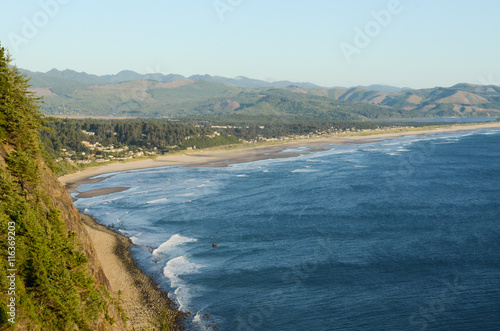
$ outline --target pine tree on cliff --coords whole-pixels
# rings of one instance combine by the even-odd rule
[[[39,111],[40,100],[28,91],[28,79],[15,68],[9,65],[10,59],[4,48],[0,46],[0,329],[25,330],[86,330],[101,329],[105,326],[114,323],[107,313],[111,300],[107,291],[97,283],[89,271],[87,264],[88,260],[78,241],[79,234],[66,230],[67,224],[61,218],[61,210],[56,208],[56,199],[48,194],[49,187],[59,187],[59,183],[44,161],[38,133],[43,121]],[[66,194],[61,187],[60,196]]]

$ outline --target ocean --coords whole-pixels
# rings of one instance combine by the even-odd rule
[[[236,164],[226,167],[196,167],[174,166],[109,174],[99,183],[80,185],[79,191],[125,186],[131,189],[104,196],[76,200],[76,207],[107,225],[113,225],[137,244],[131,249],[139,266],[155,279],[178,302],[181,309],[193,313],[196,326],[214,325],[226,330],[500,330],[500,129],[430,134],[371,140],[353,144],[294,148],[283,152],[298,152],[301,156]]]

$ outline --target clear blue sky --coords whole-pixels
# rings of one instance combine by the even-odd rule
[[[325,86],[346,86],[376,84],[415,87],[449,86],[461,82],[484,84],[500,84],[500,44],[498,35],[500,31],[500,0],[467,1],[463,0],[208,0],[106,0],[102,1],[52,0],[29,1],[5,0],[0,3],[0,43],[9,49],[18,67],[45,72],[52,68],[77,70],[95,74],[112,74],[127,69],[143,73],[160,72],[186,75],[206,74],[230,77],[243,76],[266,80],[308,81]],[[382,15],[378,23],[372,13],[390,12],[390,17]]]

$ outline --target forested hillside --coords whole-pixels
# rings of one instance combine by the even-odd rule
[[[106,287],[107,282],[94,256],[88,238],[70,198],[47,166],[50,162],[44,155],[38,136],[42,123],[38,102],[27,90],[27,81],[13,68],[9,68],[7,56],[4,49],[0,47],[0,227],[0,323],[2,327],[20,330],[67,330],[72,329],[93,330],[114,324],[124,326]],[[95,273],[88,271],[91,264]]]
[[[47,119],[40,134],[43,145],[53,163],[55,174],[60,175],[102,162],[123,161],[138,157],[152,157],[189,149],[201,149],[210,147],[296,138],[305,138],[368,130],[378,130],[412,126],[424,126],[430,123],[367,122],[337,121],[322,120],[311,118],[291,117],[287,119],[275,116],[214,116],[178,118],[175,122],[165,119]]]
[[[215,146],[237,144],[241,141],[233,135],[223,134],[216,131],[198,126],[170,122],[166,120],[138,119],[105,120],[93,119],[47,119],[40,134],[43,145],[53,163],[54,172],[59,175],[78,170],[83,167],[95,165],[101,162],[124,161],[139,157],[151,157],[181,150],[206,148]]]
[[[110,286],[95,253],[92,242],[68,193],[59,182],[51,169],[52,161],[41,146],[39,131],[45,123],[39,111],[39,100],[28,91],[27,79],[14,67],[9,67],[9,59],[4,48],[0,47],[0,329],[5,330],[125,330],[126,317],[120,307],[118,294],[110,292]]]

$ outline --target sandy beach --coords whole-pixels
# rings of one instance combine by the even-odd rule
[[[203,150],[181,155],[164,156],[158,158],[125,163],[118,163],[87,169],[76,173],[63,176],[58,179],[67,187],[70,192],[74,192],[80,184],[94,183],[104,180],[110,176],[91,178],[99,175],[108,174],[116,172],[175,165],[196,166],[225,166],[232,164],[274,158],[283,158],[295,156],[299,153],[282,152],[287,149],[304,146],[315,146],[308,152],[312,152],[336,144],[349,144],[366,143],[374,140],[380,140],[407,135],[418,135],[432,133],[471,130],[486,128],[500,128],[500,122],[486,124],[458,125],[450,127],[394,133],[342,136],[336,136],[316,139],[296,140],[277,144],[226,150]],[[130,319],[128,327],[138,329],[151,327],[150,320],[162,315],[163,307],[173,305],[167,294],[159,289],[154,282],[141,271],[133,260],[128,249],[132,244],[129,239],[101,225],[97,224],[95,220],[85,214],[81,216],[94,243],[98,257],[110,282],[114,292],[121,291],[121,297],[125,312]],[[117,187],[77,193],[77,198],[86,198],[109,194],[127,189],[127,187]],[[171,313],[171,319],[176,320],[182,319],[182,313]]]
[[[98,258],[101,263],[105,274],[111,286],[115,299],[119,299],[126,315],[129,319],[127,323],[127,329],[137,330],[158,328],[159,318],[163,317],[175,325],[183,321],[186,315],[177,311],[176,306],[164,291],[159,288],[156,283],[140,270],[128,250],[132,243],[129,239],[97,223],[95,219],[85,214],[80,215],[92,240]],[[175,326],[169,330],[179,330]]]
[[[453,126],[410,130],[396,133],[384,133],[368,132],[349,135],[341,135],[318,138],[282,141],[272,145],[251,146],[253,145],[242,145],[241,148],[224,150],[211,150],[211,149],[196,151],[180,155],[171,155],[163,156],[153,159],[141,160],[123,163],[114,163],[102,166],[89,168],[70,174],[59,177],[60,182],[67,187],[70,192],[74,192],[79,185],[98,182],[108,177],[92,178],[100,175],[117,172],[166,166],[182,165],[189,166],[226,166],[231,164],[248,162],[266,159],[284,158],[298,156],[298,153],[282,152],[287,149],[305,146],[313,146],[318,147],[308,152],[314,152],[324,146],[329,146],[337,144],[349,144],[369,142],[374,139],[385,139],[409,135],[417,135],[444,132],[464,131],[488,128],[500,128],[500,122],[487,123],[459,124]],[[88,197],[94,196],[90,193]]]

